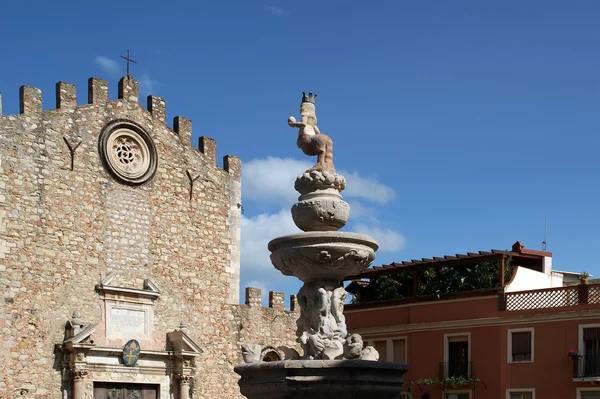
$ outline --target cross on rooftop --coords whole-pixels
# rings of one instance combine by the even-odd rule
[[[123,56],[121,55],[120,57],[126,60],[126,68],[127,76],[130,76],[130,62],[136,63],[137,65],[137,62],[130,58],[130,51],[131,50],[127,49],[127,56]]]

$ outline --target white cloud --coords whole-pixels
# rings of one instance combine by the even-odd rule
[[[279,236],[289,234],[301,232],[295,225],[292,219],[290,209],[282,209],[278,213],[272,214],[261,214],[250,218],[242,217],[241,254],[241,264],[244,269],[267,270],[274,273],[279,273],[273,267],[269,258],[270,254],[267,247],[269,241]]]
[[[268,157],[267,158],[255,159],[251,160],[245,164],[242,170],[242,182],[243,196],[244,200],[253,200],[268,204],[288,205],[289,206],[296,202],[299,195],[294,188],[295,178],[313,165],[309,161],[299,160],[290,158]]]
[[[351,220],[359,218],[374,218],[376,215],[378,209],[371,207],[363,205],[360,201],[350,200],[346,202],[348,202],[350,206],[350,218]]]
[[[265,6],[264,9],[267,12],[275,16],[279,17],[283,17],[289,15],[289,12],[279,7],[273,6]]]
[[[145,94],[152,94],[154,90],[155,90],[159,83],[159,82],[150,78],[147,74],[144,74],[139,77],[138,81],[140,92],[141,92]]]
[[[370,226],[360,223],[354,225],[353,231],[370,236],[379,242],[379,252],[396,252],[406,248],[406,238],[400,233],[394,230],[387,228],[382,228],[374,226]]]
[[[103,56],[97,56],[94,61],[98,66],[106,72],[109,73],[114,73],[118,72],[119,68],[119,66],[117,62],[113,60]]]
[[[381,204],[386,204],[395,198],[396,194],[394,189],[380,182],[374,177],[362,177],[356,172],[351,172],[340,171],[341,174],[345,176],[347,183],[346,190],[342,193],[349,197],[361,198]]]
[[[268,285],[267,281],[261,280],[252,280],[247,283],[248,288],[249,287],[261,289],[262,292],[268,291]]]
[[[268,157],[250,160],[243,168],[243,199],[258,201],[266,204],[291,205],[296,201],[299,194],[293,189],[295,178],[313,165],[310,161],[291,158]],[[339,171],[347,180],[346,188],[342,193],[343,197],[363,199],[380,204],[386,204],[395,198],[396,194],[394,189],[380,182],[374,177],[364,177],[355,172]]]
[[[118,73],[122,69],[118,62],[112,59],[102,56],[97,56],[94,61],[104,72],[113,75]],[[134,78],[138,80],[139,88],[141,93],[146,94],[152,94],[156,89],[159,84],[159,82],[153,79],[147,74],[143,74],[139,76],[135,75],[134,74]]]

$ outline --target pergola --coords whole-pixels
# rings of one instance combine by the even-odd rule
[[[413,280],[413,293],[417,292],[419,274],[428,269],[439,269],[445,267],[455,268],[468,266],[488,261],[499,261],[500,265],[499,278],[501,287],[505,287],[505,272],[506,260],[510,257],[512,265],[523,267],[538,271],[542,271],[544,266],[544,258],[553,256],[550,252],[540,251],[527,249],[518,240],[510,250],[501,250],[479,251],[475,253],[471,252],[464,254],[446,255],[442,257],[424,258],[419,260],[415,259],[398,263],[394,262],[390,264],[372,267],[357,275],[349,277],[349,280],[370,279],[386,275],[393,275],[402,272],[412,272]]]

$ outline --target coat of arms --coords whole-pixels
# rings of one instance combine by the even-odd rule
[[[125,345],[123,349],[123,356],[124,364],[128,366],[134,366],[137,361],[139,357],[141,348],[139,342],[136,340],[129,340]]]

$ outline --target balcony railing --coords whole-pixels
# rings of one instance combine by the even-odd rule
[[[464,362],[441,362],[439,365],[439,373],[440,379],[455,377],[472,378],[472,361]]]
[[[499,299],[499,306],[501,310],[512,311],[520,310],[539,309],[566,307],[591,304],[600,304],[600,284],[589,285],[581,284],[577,286],[571,286],[505,293],[500,294]]]
[[[574,378],[585,378],[600,377],[600,356],[596,355],[587,355],[573,358],[574,364]]]

